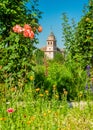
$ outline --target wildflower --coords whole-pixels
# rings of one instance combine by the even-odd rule
[[[88,90],[88,84],[86,84],[85,89],[86,90]]]
[[[54,115],[55,116],[57,117],[59,113],[57,112],[55,112]]]
[[[14,109],[12,108],[10,108],[8,109],[7,110],[8,113],[13,113],[14,111]]]
[[[34,77],[32,76],[30,76],[30,80],[33,81],[34,79]]]
[[[90,77],[91,76],[89,71],[87,71],[87,76]]]
[[[56,90],[56,85],[53,85],[53,90]]]
[[[44,113],[43,112],[43,116],[46,116],[48,114]]]
[[[64,87],[63,91],[64,95],[67,95],[68,93]]]
[[[42,97],[45,95],[41,94],[38,96]]]
[[[90,77],[90,66],[88,64],[86,68],[87,74],[87,76]]]
[[[1,71],[2,67],[0,64],[0,69]]]
[[[48,96],[49,91],[48,93],[48,90],[45,90],[45,92]]]
[[[83,97],[81,96],[83,95],[81,91],[79,94],[79,97]]]
[[[31,125],[31,121],[27,121],[28,126],[30,123]]]
[[[89,70],[90,70],[90,65],[87,65],[86,69]]]
[[[1,117],[0,120],[1,121],[5,121],[7,119],[5,117]]]
[[[39,92],[40,90],[40,88],[36,88],[36,92]]]
[[[48,113],[51,113],[51,110],[48,110]]]
[[[31,116],[30,118],[32,122],[33,121],[35,120],[35,116]]]
[[[69,94],[68,93],[65,89],[64,94],[65,95]]]
[[[13,87],[11,89],[12,92],[16,91],[16,89],[17,88]]]
[[[33,121],[35,120],[35,116],[31,116],[29,120],[28,122],[27,120],[27,123],[29,126],[32,122]]]
[[[56,94],[55,97],[57,100],[59,97],[59,95]]]

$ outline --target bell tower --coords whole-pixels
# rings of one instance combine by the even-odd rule
[[[51,32],[47,39],[46,53],[46,55],[49,59],[53,59],[55,54],[57,50],[56,41],[56,39],[53,33],[54,32]]]

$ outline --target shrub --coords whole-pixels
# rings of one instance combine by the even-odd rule
[[[56,90],[59,96],[59,99],[62,99],[62,97],[64,94],[64,89],[66,93],[67,90],[67,99],[70,100],[78,99],[78,96],[79,92],[84,91],[85,87],[86,74],[76,63],[72,62],[73,63],[63,64],[64,65],[54,62],[49,62],[48,65],[47,71],[47,76],[43,75],[45,74],[44,69],[45,69],[44,66],[42,70],[42,66],[39,66],[39,68],[36,74],[35,84],[38,84],[39,82],[39,87],[43,87],[45,89],[43,90],[48,90],[50,93],[50,97],[52,97],[53,92],[54,90],[53,91],[53,86],[57,87],[56,88]]]

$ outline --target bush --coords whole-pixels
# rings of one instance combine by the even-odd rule
[[[62,99],[62,95],[63,97],[65,91],[65,95],[67,91],[68,95],[67,93],[67,99],[70,100],[78,99],[78,96],[79,92],[84,91],[85,87],[85,85],[86,73],[75,63],[74,62],[66,64],[63,65],[55,62],[50,62],[49,61],[48,66],[47,72],[48,74],[47,76],[43,75],[45,74],[44,69],[45,68],[41,66],[41,68],[39,65],[39,68],[36,74],[35,85],[38,84],[39,87],[43,87],[45,89],[43,90],[48,90],[50,93],[51,98],[54,90],[53,86],[57,87],[56,88],[56,90],[59,96],[59,99]]]

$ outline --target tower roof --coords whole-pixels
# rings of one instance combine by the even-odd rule
[[[50,35],[49,35],[47,40],[51,40],[56,41],[56,40],[55,36],[53,32],[51,32]]]

